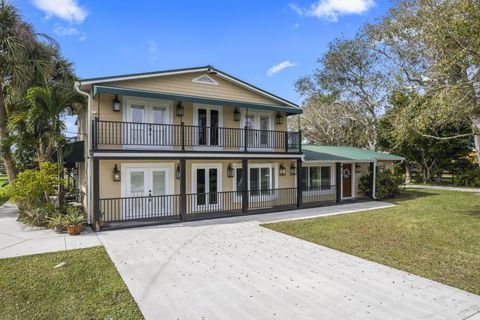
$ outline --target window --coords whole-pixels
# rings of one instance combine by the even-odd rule
[[[272,194],[275,187],[275,168],[272,166],[260,166],[256,167],[249,167],[248,187],[251,196],[265,195]],[[235,173],[236,174],[235,181],[235,186],[237,191],[243,191],[243,168],[236,168]]]
[[[312,191],[331,190],[331,173],[332,171],[331,166],[308,166],[306,167],[302,167],[302,186],[304,191]]]

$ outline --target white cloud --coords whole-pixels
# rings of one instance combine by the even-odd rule
[[[296,63],[293,63],[287,60],[273,66],[267,71],[267,76],[271,77],[272,76],[277,73],[289,67],[297,66],[296,65]]]
[[[300,7],[294,3],[289,5],[291,9],[295,12],[300,15],[311,16],[319,18],[325,18],[332,21],[337,21],[340,15],[356,14],[360,14],[365,12],[371,8],[375,4],[374,0],[321,0],[312,4],[311,4],[309,8],[304,8]]]
[[[88,14],[86,10],[78,5],[77,0],[33,0],[34,6],[41,10],[45,12],[47,18],[54,16],[61,19],[66,21],[80,23],[84,21]]]
[[[79,35],[80,33],[76,28],[71,26],[65,27],[57,23],[58,24],[54,24],[53,29],[53,30],[57,35],[62,36],[66,36]]]
[[[158,44],[156,41],[152,40],[148,40],[148,49],[149,57],[152,61],[156,61],[158,58],[158,52],[159,52],[158,48]]]

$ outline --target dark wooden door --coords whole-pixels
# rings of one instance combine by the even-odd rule
[[[352,196],[352,164],[343,164],[343,197],[347,198]]]

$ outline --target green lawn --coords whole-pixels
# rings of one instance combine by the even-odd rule
[[[398,198],[394,200],[396,207],[365,212],[304,220],[291,221],[263,225],[268,228],[335,249],[453,286],[480,295],[480,195],[465,192],[430,190],[407,190]]]
[[[92,248],[5,259],[0,259],[0,319],[143,319],[139,309],[103,247]],[[53,267],[64,260],[68,263],[65,267],[54,269]]]
[[[4,174],[0,174],[0,205],[1,205],[8,200],[8,197],[6,195],[6,185],[8,181],[7,176]]]

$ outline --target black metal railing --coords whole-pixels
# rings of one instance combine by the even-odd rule
[[[180,195],[163,195],[161,196],[124,197],[122,198],[106,198],[100,199],[100,220],[105,222],[144,219],[170,218],[174,219],[179,217],[179,203]]]
[[[106,148],[110,146],[155,147],[173,147],[177,150],[191,149],[197,147],[232,149],[231,151],[246,151],[251,150],[285,152],[301,152],[301,132],[250,129],[246,127],[242,128],[207,127],[203,126],[163,124],[108,121],[94,119],[92,123],[93,149]]]
[[[307,205],[311,204],[314,205],[319,203],[323,203],[332,201],[332,202],[336,200],[336,185],[322,185],[324,186],[307,187],[303,185],[302,192],[302,200],[303,204]]]
[[[186,212],[187,216],[191,216],[209,213],[218,213],[218,212],[227,214],[240,213],[242,209],[242,191],[229,191],[227,192],[205,193],[194,193],[186,195]]]
[[[278,189],[248,190],[248,203],[249,209],[265,209],[278,207],[293,206],[297,206],[297,188],[282,188]]]

